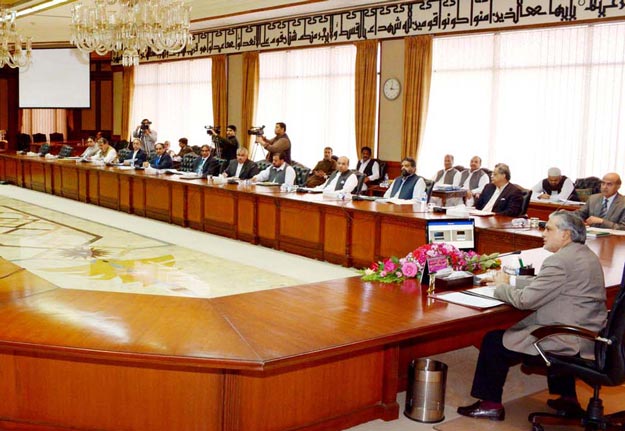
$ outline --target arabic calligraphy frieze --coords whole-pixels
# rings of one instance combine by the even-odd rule
[[[291,18],[194,33],[192,46],[179,53],[157,55],[150,52],[142,56],[141,62],[169,59],[200,57],[219,54],[231,54],[254,50],[265,50],[331,44],[370,39],[379,39],[426,34],[437,34],[453,32],[503,28],[543,24],[569,24],[578,21],[625,17],[625,0],[422,0],[307,16]],[[114,57],[114,63],[119,63],[120,57]]]

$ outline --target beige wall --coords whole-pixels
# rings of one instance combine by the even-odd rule
[[[120,72],[113,72],[113,125],[112,129],[114,135],[120,135],[122,140],[130,138],[124,134],[128,131],[121,131],[122,123],[122,99],[123,77],[123,72],[119,71]]]
[[[387,100],[381,93],[379,97],[379,124],[378,157],[382,160],[399,161],[401,157],[402,124],[403,112],[404,66],[404,42],[402,38],[397,40],[387,40],[381,42],[381,65],[380,69],[381,73],[380,87],[381,89],[388,78],[397,78],[401,84],[402,88],[402,92],[398,98],[392,101]]]
[[[242,143],[245,131],[240,129],[241,123],[242,97],[241,89],[242,85],[242,76],[243,54],[237,54],[228,56],[228,120],[229,124],[235,124],[238,128],[238,133],[237,133],[239,141]]]

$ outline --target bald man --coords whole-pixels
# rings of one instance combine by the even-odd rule
[[[608,173],[603,176],[601,183],[601,192],[590,196],[585,205],[575,212],[585,221],[586,226],[614,229],[619,230],[625,230],[625,196],[618,194],[621,184],[621,177],[616,173]]]
[[[322,185],[317,187],[317,189],[322,189],[336,192],[347,193],[352,193],[358,184],[358,179],[355,173],[349,169],[349,159],[343,155],[337,161],[337,170],[331,174],[327,181]]]

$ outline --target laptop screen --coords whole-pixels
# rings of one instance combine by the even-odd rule
[[[475,235],[475,226],[474,219],[470,218],[464,218],[462,219],[439,219],[426,221],[426,241],[429,243],[448,243],[462,250],[475,250],[476,246]]]

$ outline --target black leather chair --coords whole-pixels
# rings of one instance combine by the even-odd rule
[[[58,156],[60,158],[70,157],[71,156],[73,151],[73,147],[69,145],[63,145],[60,150]]]
[[[180,171],[187,172],[191,172],[193,168],[193,164],[195,160],[199,156],[193,152],[192,152],[185,154],[182,158],[180,169]]]
[[[600,193],[601,179],[597,177],[591,176],[592,177],[579,178],[575,181],[574,185],[575,189],[591,189],[593,194]]]
[[[427,202],[429,203],[431,198],[432,193],[435,182],[434,181],[429,179],[423,178],[426,185]]]
[[[484,167],[480,169],[488,175],[489,182],[492,182],[492,175],[493,171],[487,168],[484,168]]]
[[[220,158],[215,158],[216,163],[218,163],[218,170],[217,174],[220,174],[226,170],[228,166],[229,162],[229,160]]]
[[[605,416],[602,401],[600,397],[600,390],[602,386],[619,386],[625,382],[625,268],[620,287],[613,305],[609,313],[607,323],[604,329],[597,334],[582,328],[559,325],[548,326],[539,328],[532,333],[538,340],[534,344],[548,367],[552,368],[555,373],[571,374],[593,387],[593,395],[589,402],[584,416],[580,418],[561,416],[549,413],[531,413],[528,419],[532,424],[532,431],[543,431],[543,425],[559,425],[578,426],[588,430],[625,429],[625,410]],[[543,339],[559,335],[572,335],[594,341],[595,345],[595,359],[585,359],[575,356],[565,356],[547,352],[541,349],[540,344]]]
[[[118,161],[121,163],[125,162],[124,161],[132,156],[132,151],[127,148],[121,148],[118,152]]]
[[[305,186],[307,180],[310,174],[311,170],[303,165],[299,164],[295,164],[294,163],[293,168],[294,169],[296,174],[295,185],[300,186]]]
[[[269,161],[265,160],[258,160],[260,161],[256,161],[257,166],[258,166],[260,172],[261,172],[270,166],[271,164]]]
[[[523,197],[523,198],[520,216],[526,215],[529,207],[530,201],[531,200],[532,190],[526,189],[518,185],[516,186],[522,191]]]
[[[364,174],[359,171],[355,170],[353,170],[354,174],[357,176],[358,180],[356,188],[352,191],[352,194],[357,194],[355,195],[361,194],[364,183],[364,181],[366,177]]]
[[[62,142],[64,141],[64,137],[62,133],[56,132],[52,132],[54,133],[50,133],[50,142]]]
[[[32,135],[33,137],[33,142],[36,143],[41,143],[46,142],[46,135],[42,133],[36,133]]]
[[[20,134],[17,134],[17,150],[20,151],[30,151],[31,137],[29,134],[22,133],[18,133]]]
[[[50,151],[50,145],[47,143],[43,143],[40,147],[39,152],[39,156],[43,156],[47,155]]]

